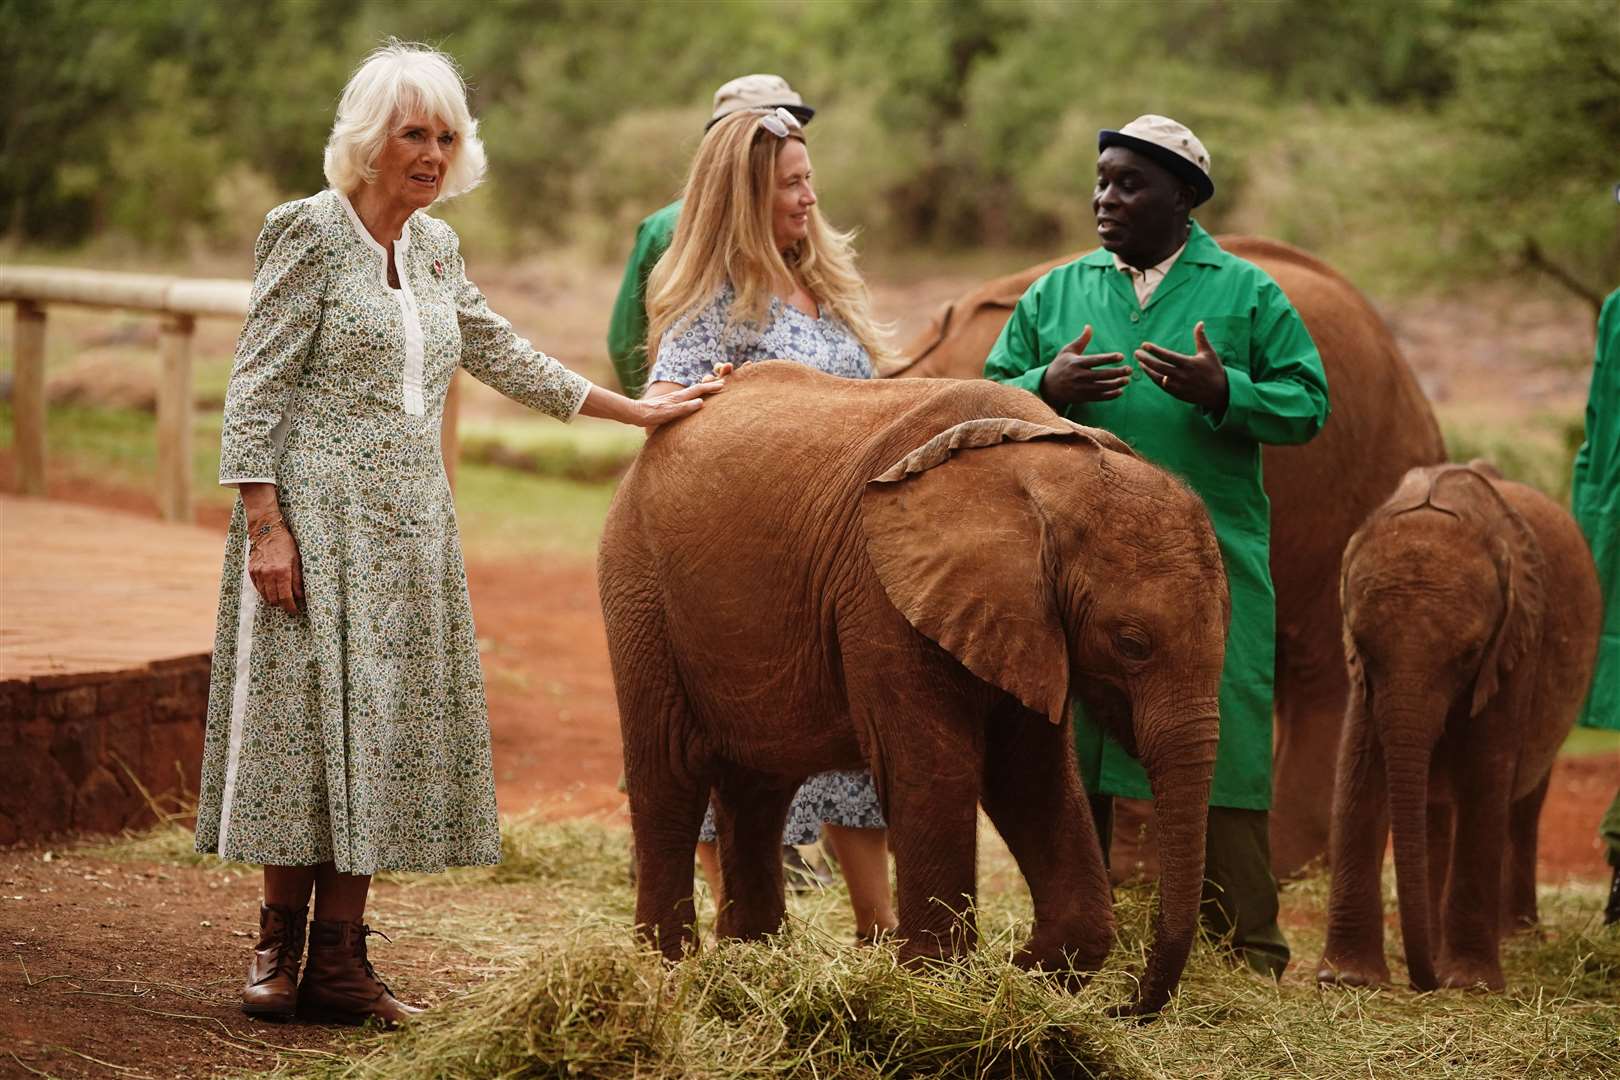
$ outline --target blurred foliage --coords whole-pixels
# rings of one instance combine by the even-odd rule
[[[1528,241],[1597,291],[1620,279],[1620,216],[1611,190],[1620,173],[1620,7],[1615,0],[1185,0],[1170,4],[1122,0],[739,0],[654,4],[559,0],[369,2],[365,0],[4,0],[0,8],[0,155],[0,227],[11,240],[68,245],[108,231],[147,246],[240,248],[272,201],[321,188],[320,152],[338,93],[359,57],[389,34],[449,50],[466,69],[492,161],[489,188],[448,212],[487,253],[510,256],[541,242],[582,241],[619,255],[632,223],[676,194],[717,83],[747,71],[780,71],[821,111],[810,135],[829,215],[885,250],[1012,244],[1049,250],[1090,244],[1089,193],[1097,130],[1152,110],[1189,122],[1213,151],[1219,194],[1202,217],[1215,228],[1262,232],[1311,246],[1375,289],[1496,274],[1519,265]]]
[[[1569,501],[1574,459],[1584,436],[1584,417],[1545,413],[1530,416],[1525,422],[1510,427],[1469,421],[1456,417],[1442,417],[1441,424],[1449,460],[1461,462],[1483,459],[1496,466],[1507,479],[1530,485],[1567,506]]]

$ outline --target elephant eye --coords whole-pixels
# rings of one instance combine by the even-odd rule
[[[1133,628],[1126,628],[1117,632],[1116,637],[1118,650],[1125,658],[1136,661],[1144,661],[1150,658],[1152,653],[1151,643],[1143,633]]]

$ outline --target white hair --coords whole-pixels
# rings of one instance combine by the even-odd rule
[[[439,200],[450,199],[475,187],[483,179],[487,159],[467,104],[465,83],[454,61],[446,54],[419,44],[404,43],[392,38],[366,57],[345,87],[324,153],[324,172],[329,185],[347,195],[376,179],[375,163],[394,125],[403,118],[421,111],[445,125],[456,134],[456,147],[446,170]]]

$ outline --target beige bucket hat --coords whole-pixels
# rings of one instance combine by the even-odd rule
[[[734,78],[715,91],[713,113],[708,123],[709,127],[725,116],[742,109],[782,107],[797,116],[801,122],[809,122],[816,110],[804,104],[800,95],[779,74],[757,73]]]
[[[1111,146],[1119,146],[1138,152],[1160,164],[1196,189],[1199,195],[1194,205],[1200,205],[1213,196],[1215,189],[1211,174],[1210,157],[1202,142],[1184,125],[1170,118],[1154,114],[1146,114],[1135,119],[1117,131],[1106,129],[1099,131],[1098,142],[1099,152]]]

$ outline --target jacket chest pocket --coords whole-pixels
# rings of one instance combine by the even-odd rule
[[[1250,369],[1251,321],[1248,316],[1217,316],[1204,319],[1205,333],[1224,366],[1234,367],[1246,372]]]

